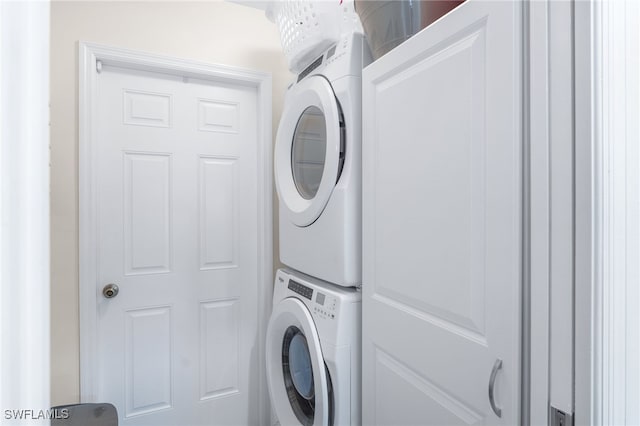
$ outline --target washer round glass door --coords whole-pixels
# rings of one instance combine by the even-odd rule
[[[284,384],[290,403],[295,415],[302,424],[306,426],[312,426],[315,413],[315,403],[314,378],[308,346],[305,336],[297,326],[289,326],[285,332],[282,345],[282,364]]]
[[[273,407],[281,425],[300,424],[306,426],[331,426],[332,398],[328,376],[322,355],[319,338],[314,322],[307,308],[298,299],[290,297],[280,302],[274,309],[267,328],[266,345],[267,381]]]
[[[328,81],[320,76],[312,76],[303,80],[290,89],[277,133],[275,153],[275,179],[278,195],[284,207],[281,213],[286,215],[296,226],[308,226],[318,218],[326,206],[339,175],[343,147],[340,110],[332,88]]]

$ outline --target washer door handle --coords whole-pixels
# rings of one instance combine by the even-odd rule
[[[493,411],[497,417],[501,418],[502,412],[500,408],[496,406],[494,394],[494,389],[496,377],[498,372],[502,367],[502,359],[496,359],[490,377],[488,389],[489,402]]]

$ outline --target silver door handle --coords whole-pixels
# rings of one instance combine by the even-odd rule
[[[502,412],[500,408],[496,406],[495,401],[494,392],[495,380],[498,372],[502,367],[502,359],[497,359],[494,364],[490,377],[488,390],[489,400],[491,407],[493,411],[497,416],[497,417],[501,418]]]
[[[118,295],[119,290],[118,286],[116,284],[110,283],[106,285],[105,285],[102,292],[104,297],[107,298],[113,298]]]

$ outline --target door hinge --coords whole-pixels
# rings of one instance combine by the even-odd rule
[[[101,60],[97,60],[96,63],[96,70],[98,74],[101,73],[103,64]]]
[[[566,413],[550,405],[549,420],[549,426],[573,426],[573,413]]]

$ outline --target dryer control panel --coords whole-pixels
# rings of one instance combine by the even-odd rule
[[[308,76],[318,74],[325,76],[330,82],[348,75],[360,77],[363,69],[372,62],[372,56],[363,35],[358,33],[350,33],[343,36],[325,52],[314,60],[303,70],[298,75],[295,82],[298,83]]]

